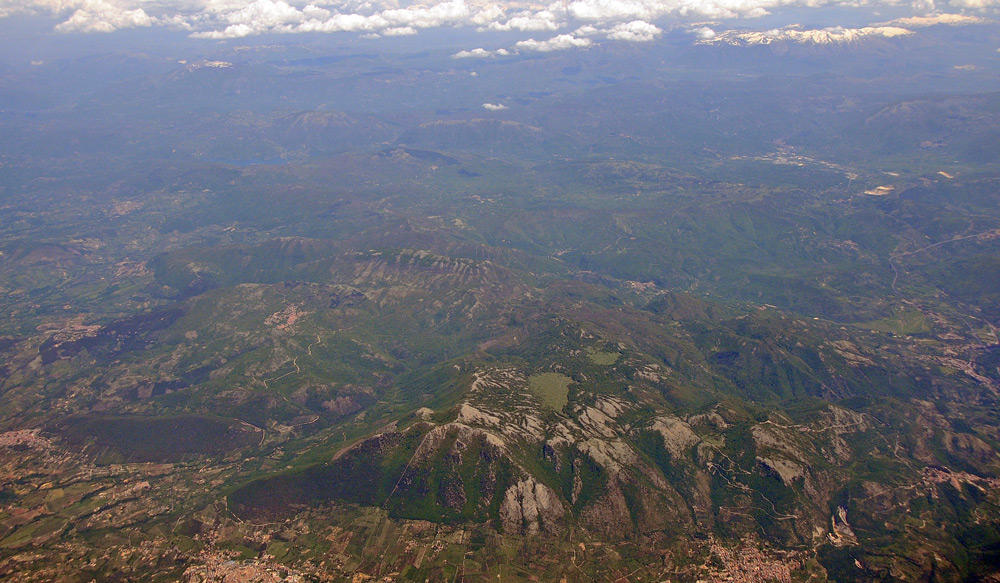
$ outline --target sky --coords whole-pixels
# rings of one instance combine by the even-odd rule
[[[586,47],[603,40],[641,42],[656,40],[667,26],[686,25],[695,39],[709,41],[723,33],[718,21],[737,22],[748,28],[778,11],[827,11],[838,7],[870,10],[874,21],[883,11],[912,17],[858,30],[846,30],[835,21],[815,31],[769,32],[797,40],[847,40],[870,34],[897,36],[917,26],[991,20],[1000,14],[1000,0],[559,0],[535,2],[476,0],[189,0],[0,0],[0,19],[34,15],[54,19],[54,32],[70,35],[112,33],[119,30],[153,28],[178,31],[200,39],[235,39],[267,34],[326,33],[356,33],[372,38],[429,34],[443,28],[465,28],[483,33],[519,33],[522,37],[506,49],[470,48],[455,54],[456,58],[487,58],[520,52],[542,52]]]

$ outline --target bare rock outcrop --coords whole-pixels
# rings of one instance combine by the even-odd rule
[[[529,477],[508,488],[500,509],[500,519],[505,532],[536,534],[540,532],[553,532],[563,519],[564,509],[556,493],[550,488]]]

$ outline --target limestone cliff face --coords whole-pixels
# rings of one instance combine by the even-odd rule
[[[537,534],[541,532],[555,532],[563,522],[564,508],[557,494],[550,488],[537,482],[534,478],[528,477],[511,486],[506,492],[500,508],[500,518],[504,532],[528,534]]]

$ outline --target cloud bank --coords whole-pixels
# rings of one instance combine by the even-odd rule
[[[654,23],[669,18],[712,20],[758,17],[782,8],[851,6],[910,8],[913,15],[881,26],[909,27],[973,23],[1000,9],[1000,0],[552,0],[537,4],[514,0],[319,0],[0,0],[0,18],[18,14],[44,14],[61,19],[55,30],[66,33],[105,33],[127,28],[164,27],[189,32],[194,38],[231,39],[263,34],[322,32],[357,32],[369,37],[414,35],[425,29],[444,27],[472,27],[481,32],[521,32],[526,38],[503,50],[474,49],[456,54],[456,58],[490,58],[521,52],[544,52],[588,47],[600,40],[649,42],[663,33]],[[727,36],[703,25],[691,31],[701,41],[722,42]],[[840,39],[843,34],[831,29],[812,34],[818,38]]]

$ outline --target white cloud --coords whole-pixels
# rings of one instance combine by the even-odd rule
[[[692,30],[691,32],[700,40],[708,40],[716,37],[717,33],[711,28],[706,26],[704,26]]]
[[[511,31],[511,30],[524,31],[553,31],[558,30],[560,24],[554,14],[548,11],[541,11],[536,13],[524,12],[503,21],[495,21],[490,23],[486,26],[480,27],[480,30]]]
[[[454,58],[489,58],[495,56],[507,56],[512,54],[511,52],[505,49],[499,49],[490,51],[482,48],[477,48],[470,50],[463,50],[451,56]]]
[[[877,25],[875,26],[897,26],[909,28],[917,28],[941,25],[987,24],[993,22],[981,17],[957,14],[938,14],[927,16],[917,16],[898,19]]]
[[[768,14],[770,9],[784,5],[807,5],[821,2],[819,0],[572,0],[567,6],[568,13],[577,20],[605,23],[621,23],[636,20],[651,21],[670,16],[680,17],[735,18],[739,17],[752,18]],[[829,3],[852,3],[854,0],[828,0]]]
[[[506,13],[504,9],[499,4],[490,4],[480,8],[479,11],[471,16],[470,21],[473,24],[481,26],[487,26],[492,23],[498,22],[504,18]]]
[[[618,24],[610,28],[600,28],[593,25],[584,25],[573,31],[572,36],[577,37],[597,37],[602,36],[608,39],[635,42],[649,42],[662,33],[661,29],[654,25],[644,21],[637,20],[631,22]]]
[[[964,9],[980,10],[984,10],[991,7],[995,7],[997,4],[996,0],[950,0],[948,3],[950,7],[956,7]]]
[[[541,52],[548,52],[573,48],[587,47],[593,44],[591,40],[587,38],[578,38],[569,34],[564,34],[542,41],[538,41],[534,39],[529,39],[515,43],[515,48],[519,50]]]
[[[496,111],[503,110],[507,109],[507,106],[502,104],[484,103],[481,106],[485,109],[491,111]]]
[[[575,0],[568,5],[568,11],[575,18],[579,20],[604,22],[611,21],[618,21],[636,18],[649,18],[654,16],[650,4],[655,7],[655,3],[648,3],[642,1],[626,0]]]
[[[190,32],[194,30],[194,25],[181,15],[176,14],[171,16],[160,17],[157,21],[158,24],[170,29],[175,30],[188,31]]]
[[[393,25],[378,14],[371,15],[351,14],[334,14],[325,20],[311,19],[297,26],[295,31],[302,32],[346,32],[378,30],[391,27]]]
[[[382,31],[382,35],[387,36],[405,36],[418,34],[415,28],[408,26],[404,27],[398,27],[388,28]]]
[[[635,42],[648,42],[653,40],[663,31],[656,26],[644,21],[637,20],[627,23],[622,23],[614,26],[607,34],[607,38],[614,40],[619,40]]]
[[[353,6],[341,6],[358,12],[338,12],[313,4],[297,7],[283,0],[256,0],[250,4],[237,8],[223,1],[211,0],[209,11],[216,20],[228,23],[225,27],[196,32],[193,36],[203,38],[233,38],[265,33],[324,32],[366,32],[381,36],[395,36],[416,34],[417,29],[466,24],[471,17],[471,12],[464,0],[451,0],[428,5],[415,4],[404,8],[386,6],[380,7],[367,1]]]
[[[46,2],[56,11],[72,11],[71,15],[63,22],[56,26],[56,30],[62,32],[111,32],[121,29],[153,26],[154,20],[141,7],[133,8],[104,0],[84,0],[86,1]]]
[[[426,28],[467,23],[471,15],[470,11],[463,0],[451,0],[428,7],[418,5],[414,5],[407,8],[383,11],[382,15],[395,25],[400,26],[410,25],[419,28]]]
[[[235,25],[244,25],[260,29],[267,29],[282,25],[302,22],[305,16],[301,10],[294,8],[283,0],[256,0],[241,9],[226,14],[226,20]]]

